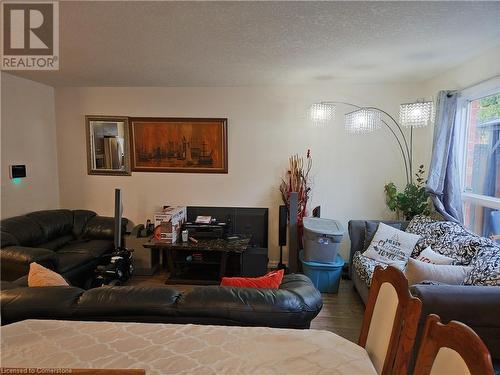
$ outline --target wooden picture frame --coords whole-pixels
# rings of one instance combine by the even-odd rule
[[[128,117],[120,116],[94,115],[85,116],[87,154],[87,169],[89,175],[109,175],[113,176],[120,175],[131,176],[130,157],[129,121]],[[114,124],[116,128],[116,133],[109,137],[109,130],[100,129],[102,134],[97,135],[96,129],[107,126],[110,129]],[[116,138],[114,142],[110,142],[106,149],[105,142],[105,138]],[[110,151],[109,154],[115,153],[116,158],[108,155],[108,161],[104,160],[106,157],[106,150]],[[97,141],[100,141],[100,146]],[[119,145],[117,149],[117,142]]]
[[[130,134],[131,168],[133,172],[162,172],[185,173],[228,173],[227,118],[162,118],[136,117],[129,119]]]

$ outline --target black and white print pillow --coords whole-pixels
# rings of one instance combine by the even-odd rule
[[[443,221],[437,221],[425,216],[419,215],[414,217],[407,227],[407,231],[421,236],[412,255],[414,258],[418,256],[422,250],[429,246],[438,253],[449,257],[455,260],[454,264],[465,265],[469,265],[473,267],[472,271],[468,275],[463,284],[472,285],[500,285],[500,246],[490,239],[479,236],[468,231],[461,225],[453,222]]]
[[[416,248],[412,255],[415,259],[425,248],[429,246],[438,253],[454,259],[456,265],[469,265],[477,252],[478,241],[482,238],[471,233],[459,224],[453,222],[443,221],[437,221],[425,216],[419,215],[414,217],[407,227],[407,232],[421,235],[421,240],[417,243]]]
[[[465,280],[463,284],[472,285],[483,285],[500,286],[500,246],[493,241],[489,240],[490,243],[481,247],[476,256],[470,264],[473,268]]]

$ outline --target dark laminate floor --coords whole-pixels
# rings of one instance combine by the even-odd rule
[[[364,310],[364,305],[360,297],[354,289],[351,280],[341,280],[338,294],[323,294],[323,308],[318,316],[312,321],[311,328],[325,330],[333,332],[353,342],[357,343],[363,318]]]
[[[324,307],[318,316],[312,321],[311,328],[331,331],[354,342],[357,342],[363,317],[364,310],[364,306],[360,298],[354,289],[350,280],[342,280],[340,286],[338,294],[323,294]],[[153,276],[134,276],[128,285],[163,285],[167,277],[165,273],[157,273]],[[172,287],[182,291],[191,289],[194,286],[188,285],[172,285]]]

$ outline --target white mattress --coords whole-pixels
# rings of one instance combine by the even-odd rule
[[[75,368],[145,368],[147,374],[220,374],[340,374],[351,375],[376,374],[365,350],[343,338],[328,331],[279,329],[255,327],[238,327],[162,324],[27,320],[1,327],[1,366],[6,367]]]

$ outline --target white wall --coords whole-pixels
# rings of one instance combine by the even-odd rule
[[[343,131],[343,115],[349,108],[337,107],[337,120],[331,127],[322,129],[312,128],[306,118],[307,107],[314,102],[327,99],[377,106],[397,116],[398,104],[422,97],[431,98],[441,89],[459,89],[499,74],[498,58],[500,51],[498,47],[467,63],[420,84],[380,85],[353,85],[333,82],[311,86],[236,88],[59,88],[55,90],[57,133],[58,171],[55,150],[55,135],[52,88],[2,73],[2,218],[34,210],[59,206],[59,188],[61,207],[91,209],[106,215],[113,215],[113,189],[120,186],[124,191],[125,215],[136,222],[142,222],[164,204],[249,206],[270,208],[270,257],[277,261],[277,206],[281,203],[278,187],[290,153],[305,153],[310,147],[314,160],[313,172],[314,180],[311,206],[322,205],[322,216],[340,219],[345,226],[351,218],[381,218],[393,216],[384,205],[383,185],[391,179],[402,186],[404,179],[402,162],[396,145],[386,130],[367,135],[350,135]],[[87,114],[137,116],[160,116],[227,117],[229,133],[229,175],[150,173],[133,173],[131,177],[87,176],[84,116]],[[415,130],[415,163],[428,166],[432,145],[432,127]],[[28,163],[28,177],[21,185],[12,185],[9,179],[7,165],[14,163]],[[349,244],[346,240],[343,245],[344,254]]]
[[[333,83],[329,85],[300,87],[219,88],[56,88],[56,107],[61,206],[71,208],[88,208],[111,216],[113,205],[113,189],[118,186],[124,190],[124,214],[135,222],[143,222],[164,204],[179,205],[249,206],[270,208],[270,259],[278,260],[277,231],[277,208],[280,203],[279,186],[281,176],[286,172],[289,155],[296,153],[304,154],[310,147],[314,161],[313,170],[314,179],[312,206],[322,205],[322,217],[340,219],[345,226],[350,218],[379,218],[392,216],[384,204],[383,185],[392,179],[401,185],[404,180],[402,161],[395,143],[386,130],[367,135],[349,135],[343,130],[343,114],[349,108],[338,108],[337,121],[332,127],[322,129],[312,128],[307,121],[306,112],[309,104],[324,99],[349,101],[363,105],[375,105],[397,115],[399,103],[418,99],[418,87],[411,85],[342,85]],[[228,175],[155,173],[133,173],[131,177],[99,176],[87,176],[84,115],[228,117],[229,155],[229,171]]]
[[[1,77],[1,217],[5,218],[37,210],[59,208],[59,187],[57,161],[55,115],[54,110],[54,88],[25,79],[13,76],[2,72]],[[26,164],[27,170],[27,176],[20,184],[15,185],[9,177],[9,168],[10,164]]]
[[[471,60],[434,77],[422,83],[424,92],[434,95],[440,90],[459,90],[476,84],[493,77],[500,75],[500,45],[495,48],[491,49]]]

